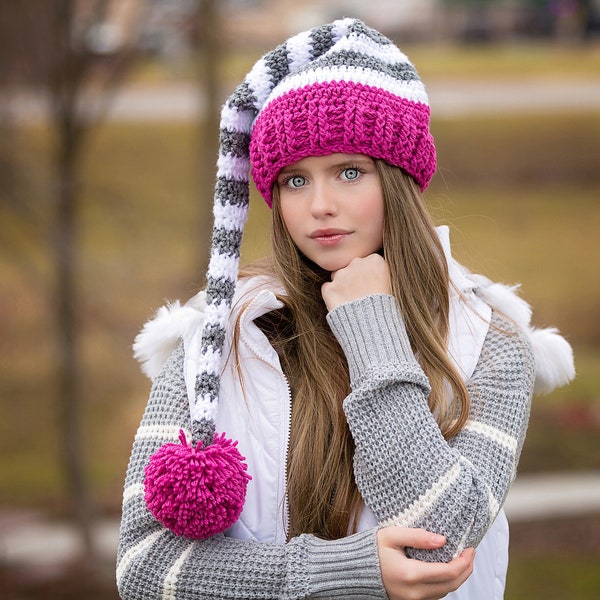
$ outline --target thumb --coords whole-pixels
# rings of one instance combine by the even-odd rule
[[[391,526],[386,528],[386,537],[389,544],[401,548],[409,546],[410,547],[421,549],[434,549],[442,547],[446,542],[445,536],[427,531],[423,529],[413,528],[404,528],[396,526]]]

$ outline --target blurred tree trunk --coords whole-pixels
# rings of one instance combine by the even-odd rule
[[[198,41],[197,50],[199,57],[200,85],[204,100],[204,113],[200,123],[200,174],[199,197],[200,202],[199,221],[199,234],[200,246],[198,256],[197,272],[199,277],[205,273],[208,265],[207,245],[211,238],[212,226],[212,210],[219,142],[220,102],[220,88],[219,63],[221,48],[222,23],[217,0],[200,0],[198,11]]]
[[[91,134],[103,119],[111,100],[127,73],[135,56],[136,40],[143,21],[142,12],[149,6],[142,0],[136,7],[126,41],[108,55],[99,56],[90,49],[90,36],[110,19],[109,11],[116,6],[111,0],[47,0],[41,3],[36,0],[19,0],[19,2],[2,2],[0,8],[0,33],[14,32],[1,62],[7,73],[14,74],[18,88],[28,93],[39,92],[48,100],[50,125],[54,136],[52,155],[52,218],[50,227],[45,219],[33,224],[32,230],[49,241],[55,276],[52,306],[56,332],[56,376],[58,407],[57,414],[62,445],[61,460],[69,509],[78,527],[87,564],[92,567],[97,566],[97,554],[92,534],[95,512],[86,469],[86,445],[83,438],[83,415],[85,403],[85,391],[82,380],[78,320],[79,289],[78,280],[78,214],[81,200],[80,193],[81,163]],[[25,223],[31,226],[39,198],[26,198],[22,204],[30,208],[26,211],[13,200],[10,207],[15,214],[20,209]],[[0,77],[5,93],[13,82]],[[2,47],[9,42],[4,36]],[[44,227],[36,231],[35,224]]]
[[[60,0],[56,6],[54,26],[56,57],[55,68],[49,79],[52,104],[52,117],[57,139],[54,166],[56,176],[55,191],[55,203],[56,211],[53,244],[57,279],[55,297],[55,308],[57,335],[57,380],[59,403],[59,419],[63,444],[63,457],[68,495],[72,512],[80,530],[86,557],[91,562],[97,558],[92,535],[93,511],[86,471],[84,449],[81,438],[82,397],[77,328],[77,288],[76,281],[78,185],[81,150],[86,124],[77,114],[77,103],[85,78],[86,66],[81,58],[75,55],[72,36],[75,14],[75,6],[73,0]]]
[[[97,554],[92,533],[95,511],[87,475],[85,450],[86,446],[82,438],[82,420],[85,395],[81,372],[81,355],[78,332],[78,287],[77,283],[78,261],[78,212],[80,204],[80,168],[84,152],[84,145],[103,118],[110,102],[129,69],[133,60],[136,35],[132,35],[129,44],[120,48],[107,60],[102,61],[102,77],[98,76],[98,59],[87,47],[85,36],[95,27],[106,22],[111,4],[110,0],[97,0],[87,4],[88,14],[84,17],[78,12],[83,5],[75,0],[54,0],[54,44],[55,60],[49,72],[48,87],[50,93],[51,117],[57,140],[54,161],[56,181],[56,218],[53,241],[57,278],[55,313],[57,330],[59,414],[67,490],[72,512],[80,532],[87,561],[92,567],[97,562]],[[93,93],[89,90],[93,81]]]

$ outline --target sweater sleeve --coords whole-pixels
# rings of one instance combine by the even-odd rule
[[[283,545],[233,539],[223,534],[204,540],[192,540],[175,535],[156,521],[146,507],[144,499],[144,469],[153,453],[164,443],[177,441],[180,428],[189,429],[189,410],[183,375],[183,350],[181,346],[173,355],[155,382],[142,420],[136,435],[126,477],[117,563],[117,584],[122,600],[164,600],[237,599],[348,598],[387,598],[381,579],[374,529],[336,541],[325,541],[309,535],[302,535]]]
[[[395,524],[407,527],[420,527],[446,536],[448,542],[441,549],[428,551],[409,549],[408,556],[427,561],[448,561],[468,546],[477,546],[499,512],[514,478],[527,427],[535,373],[534,359],[528,340],[514,325],[494,313],[477,366],[467,386],[471,401],[470,416],[465,428],[453,439],[445,440],[427,403],[429,383],[413,354],[396,301],[392,296],[377,295],[339,306],[328,315],[328,320],[347,357],[350,372],[352,393],[344,400],[344,409],[356,446],[354,463],[355,477],[365,503],[373,512],[381,525]]]

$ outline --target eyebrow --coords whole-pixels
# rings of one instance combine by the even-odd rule
[[[342,160],[331,165],[327,168],[334,170],[344,167],[348,165],[369,165],[373,164],[373,159],[359,155],[351,155],[348,159]],[[278,175],[286,174],[294,172],[302,171],[302,168],[295,167],[294,165],[290,165],[281,169]]]
[[[371,159],[360,156],[356,158],[350,158],[341,161],[330,166],[333,168],[339,168],[349,165],[347,164],[357,165],[366,164],[370,165],[373,161]]]

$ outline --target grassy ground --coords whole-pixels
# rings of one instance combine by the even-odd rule
[[[597,440],[600,427],[600,281],[597,275],[600,252],[596,239],[600,224],[598,142],[600,130],[600,114],[468,119],[432,123],[439,149],[440,169],[427,197],[436,219],[451,224],[455,254],[475,270],[507,282],[521,282],[524,297],[535,306],[534,321],[539,325],[557,325],[569,338],[575,347],[578,378],[574,384],[549,396],[537,398],[520,471],[600,468]],[[167,298],[187,298],[202,284],[207,212],[198,198],[197,127],[180,124],[108,125],[102,128],[89,147],[82,190],[79,284],[80,349],[84,370],[86,452],[95,496],[102,510],[118,511],[122,481],[131,442],[149,387],[130,357],[131,340],[147,316]],[[47,249],[39,235],[50,221],[52,180],[47,159],[51,140],[43,130],[30,130],[20,139],[25,188],[34,199],[36,227],[32,229],[0,203],[0,452],[0,496],[3,504],[44,508],[59,513],[63,510],[59,436],[56,427],[56,400],[53,390],[54,349],[50,305],[53,283]],[[542,533],[554,524],[530,532],[514,545],[507,600],[526,598],[594,599],[600,586],[597,576],[598,549],[581,552],[549,546]],[[258,201],[253,205],[243,250],[244,261],[266,253],[267,245],[258,242],[268,224],[268,213]],[[452,61],[432,63],[424,69],[452,76]],[[524,542],[537,537],[540,543],[533,549]],[[597,54],[586,55],[587,66],[598,60]],[[568,61],[557,60],[558,68],[567,71]],[[584,59],[573,63],[576,72]],[[485,68],[472,64],[475,72]]]

